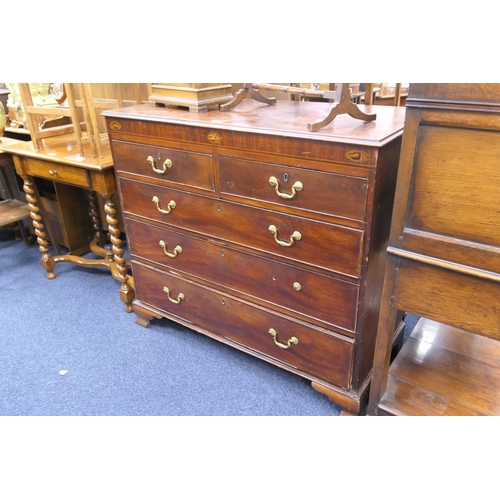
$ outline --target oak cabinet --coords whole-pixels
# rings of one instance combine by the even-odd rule
[[[407,112],[397,185],[376,351],[374,374],[368,413],[375,415],[500,415],[499,317],[500,243],[498,199],[500,194],[500,84],[411,84],[407,104]],[[390,360],[391,329],[399,309],[422,318],[391,365]]]

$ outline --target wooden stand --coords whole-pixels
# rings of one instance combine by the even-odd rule
[[[500,213],[498,209],[500,118],[500,84],[411,84],[406,106],[407,112],[398,177],[376,346],[369,410],[370,415],[500,415],[499,379],[500,375],[500,330],[498,298],[500,294]],[[423,317],[395,360],[390,366],[391,334],[399,309]]]
[[[161,83],[152,85],[152,93],[149,99],[153,102],[163,105],[174,105],[188,108],[191,112],[205,112],[212,108],[217,109],[219,105],[227,102],[232,99],[231,84],[215,83]]]
[[[352,102],[348,84],[344,83],[341,84],[341,92],[337,104],[333,104],[328,114],[324,118],[312,123],[308,123],[308,130],[312,131],[316,131],[332,122],[335,117],[341,114],[347,114],[356,119],[367,121],[372,121],[376,119],[376,114],[366,113],[362,112],[355,103]]]
[[[371,121],[376,119],[376,114],[366,113],[360,110],[356,104],[352,102],[348,83],[336,84],[340,90],[332,91],[325,91],[267,84],[255,84],[245,83],[243,88],[238,91],[230,102],[220,107],[221,111],[228,111],[236,106],[245,98],[250,98],[266,104],[272,105],[276,104],[276,98],[268,98],[260,94],[259,90],[272,90],[301,96],[318,97],[338,101],[332,105],[327,115],[323,118],[314,122],[308,123],[307,127],[309,131],[317,131],[329,124],[339,115],[346,114],[354,118],[366,121]]]

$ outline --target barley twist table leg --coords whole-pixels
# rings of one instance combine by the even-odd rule
[[[103,248],[107,242],[106,237],[102,230],[102,222],[98,204],[97,197],[95,192],[90,190],[86,190],[87,199],[88,201],[89,215],[92,221],[94,233],[94,240],[96,244]]]
[[[86,191],[89,210],[89,215],[92,221],[94,232],[93,240],[90,245],[91,251],[103,258],[105,258],[107,262],[112,263],[114,262],[114,257],[112,249],[106,246],[108,242],[105,234],[102,229],[102,221],[99,209],[96,192],[88,190]]]
[[[48,242],[46,238],[46,234],[44,230],[44,226],[42,222],[42,217],[40,214],[40,209],[37,204],[36,192],[31,179],[27,176],[23,176],[23,189],[25,193],[28,206],[30,210],[30,215],[37,238],[37,242],[39,245],[39,249],[42,254],[40,261],[42,266],[46,271],[47,278],[52,279],[56,277],[56,275],[53,271],[55,267],[55,262],[48,250]]]
[[[116,278],[122,283],[120,289],[120,298],[125,304],[125,308],[126,312],[132,312],[132,302],[135,296],[134,290],[130,285],[127,273],[126,259],[123,257],[124,251],[122,247],[121,232],[118,226],[118,221],[116,217],[117,212],[114,206],[111,195],[104,196],[105,204],[104,209],[106,213],[106,219],[112,245],[112,250],[114,257],[114,261],[116,264],[117,274]]]

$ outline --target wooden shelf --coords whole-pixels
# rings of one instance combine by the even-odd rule
[[[500,345],[498,341],[445,325],[422,317],[391,366],[386,391],[379,405],[379,414],[394,415],[428,416],[477,415],[500,415]]]
[[[0,227],[15,223],[21,220],[29,217],[30,211],[27,204],[21,202],[17,200],[5,200],[0,202]]]

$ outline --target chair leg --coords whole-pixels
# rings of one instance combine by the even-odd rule
[[[33,246],[32,245],[34,241],[34,238],[32,238],[24,223],[24,220],[19,220],[17,223],[20,232],[22,236],[22,238],[26,246],[27,247]]]

